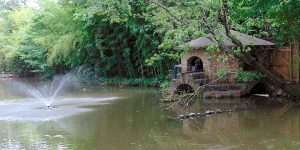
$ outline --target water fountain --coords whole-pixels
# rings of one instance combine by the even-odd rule
[[[53,80],[46,82],[37,80],[19,79],[12,79],[0,80],[0,121],[4,120],[15,121],[49,121],[56,120],[75,115],[81,113],[89,112],[95,110],[95,106],[109,104],[110,102],[119,98],[105,92],[101,92],[97,90],[93,90],[92,88],[87,90],[86,86],[91,87],[91,85],[83,85],[79,82],[77,82],[75,73],[70,73],[60,76],[56,76]]]
[[[12,86],[17,90],[24,94],[37,100],[38,100],[44,104],[46,108],[56,108],[53,106],[51,106],[56,97],[61,93],[63,89],[66,85],[71,83],[71,81],[74,81],[74,77],[75,77],[73,73],[69,73],[62,76],[56,76],[51,82],[38,85],[34,86],[30,84],[27,84],[23,82],[15,81],[13,81],[9,84]]]

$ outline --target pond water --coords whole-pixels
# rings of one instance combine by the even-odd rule
[[[40,102],[17,90],[12,87],[9,80],[0,80],[0,149],[79,149],[86,150],[90,149],[109,150],[195,150],[203,149],[212,150],[243,149],[300,149],[300,109],[296,107],[292,107],[288,105],[280,107],[275,107],[259,106],[249,100],[243,99],[229,100],[231,99],[197,101],[192,108],[187,109],[183,109],[179,107],[171,109],[164,109],[165,107],[160,105],[159,100],[161,97],[157,89],[147,88],[102,88],[94,89],[86,87],[82,87],[75,89],[70,88],[66,90],[55,99],[53,103],[54,108],[48,109]],[[246,111],[219,114],[180,121],[176,121],[170,118],[182,113],[195,112],[203,112],[207,110],[223,109],[223,110],[236,108],[252,108]]]

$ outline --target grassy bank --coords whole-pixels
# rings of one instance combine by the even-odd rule
[[[87,82],[93,84],[108,86],[130,86],[147,87],[164,87],[169,85],[170,79],[164,78],[129,78],[115,77],[111,78],[104,77],[97,79],[83,79],[84,82]]]

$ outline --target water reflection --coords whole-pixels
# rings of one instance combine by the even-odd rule
[[[229,148],[238,149],[298,149],[300,146],[300,122],[299,109],[288,104],[277,108],[269,107],[259,108],[254,110],[215,115],[194,119],[182,120],[182,133],[185,137],[185,139],[190,140],[197,141],[197,143],[205,143],[205,144],[200,147],[207,149],[206,143],[217,145],[221,144],[224,148],[227,146],[233,146]],[[222,107],[218,105],[216,103],[216,107]]]
[[[66,97],[86,98],[87,97],[123,97],[105,105],[95,104],[90,105],[86,103],[80,107],[93,110],[62,118],[57,120],[43,121],[14,121],[4,120],[0,121],[0,149],[70,149],[131,150],[143,150],[147,149],[152,150],[177,150],[188,149],[192,150],[207,149],[283,149],[300,149],[300,112],[299,108],[288,105],[277,107],[259,107],[250,101],[240,100],[210,100],[198,102],[191,108],[185,109],[178,107],[173,110],[166,110],[161,107],[159,103],[160,95],[156,89],[144,88],[103,88],[105,87],[94,90],[80,91],[71,91]],[[170,115],[174,117],[179,114],[191,112],[203,112],[207,110],[213,110],[220,109],[227,110],[233,108],[254,108],[247,111],[242,111],[230,113],[225,113],[180,121],[176,121],[169,118]],[[8,100],[15,99],[11,91],[0,85],[0,102],[4,103]],[[19,100],[26,101],[26,97],[18,94]],[[0,107],[0,111],[4,112],[5,109]],[[71,105],[67,103],[64,105]]]

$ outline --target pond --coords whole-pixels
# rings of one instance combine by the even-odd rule
[[[79,149],[86,150],[90,149],[109,150],[197,150],[201,149],[216,150],[239,149],[300,149],[300,108],[288,106],[278,107],[259,106],[246,99],[237,99],[233,100],[229,99],[217,100],[212,99],[208,100],[197,101],[192,108],[186,109],[177,108],[167,109],[159,103],[160,95],[158,89],[148,88],[109,88],[105,87],[93,88],[81,86],[78,88],[69,88],[54,99],[52,108],[47,109],[43,103],[32,98],[20,90],[16,90],[10,80],[0,80],[0,149]],[[250,108],[250,110],[219,114],[177,121],[170,118],[186,112],[202,112],[207,110],[224,109],[232,109],[237,107]],[[23,82],[32,83],[33,87],[38,82],[24,80]]]

